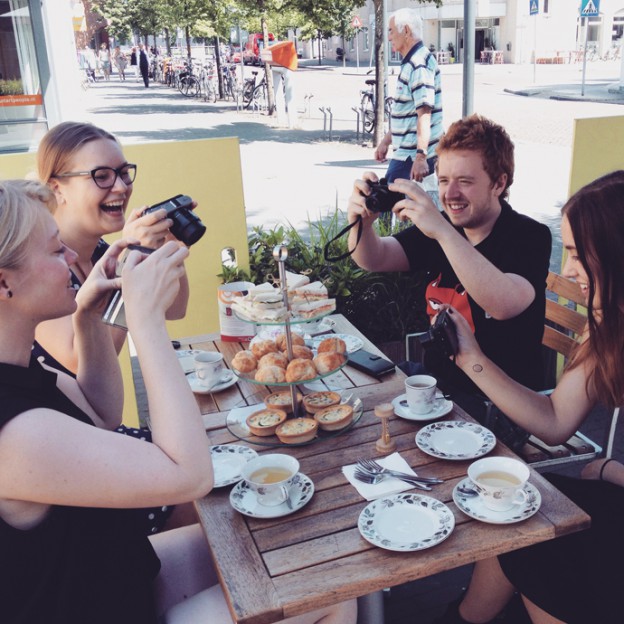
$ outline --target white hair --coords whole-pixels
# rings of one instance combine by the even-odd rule
[[[402,8],[393,12],[389,17],[394,19],[395,27],[399,31],[407,27],[409,28],[413,37],[418,40],[422,40],[423,21],[418,11],[413,8]]]

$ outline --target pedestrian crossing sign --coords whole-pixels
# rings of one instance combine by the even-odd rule
[[[530,15],[537,15],[539,12],[539,5],[538,0],[530,0]]]
[[[580,13],[580,17],[594,17],[599,16],[599,6],[600,0],[582,0],[581,4]]]

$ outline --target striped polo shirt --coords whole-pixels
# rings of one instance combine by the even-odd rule
[[[392,144],[394,149],[392,159],[405,161],[408,157],[415,158],[417,146],[417,130],[418,108],[424,105],[431,107],[431,130],[427,153],[427,158],[435,157],[435,147],[443,134],[442,115],[441,74],[435,57],[420,41],[415,44],[402,61],[391,116]]]

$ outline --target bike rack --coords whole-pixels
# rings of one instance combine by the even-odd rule
[[[310,112],[311,104],[310,100],[315,96],[311,93],[307,93],[304,97],[304,114],[307,114],[307,117],[310,118]]]
[[[352,109],[350,109],[356,113],[356,142],[359,141],[360,131],[360,111],[361,110],[356,107],[352,107]]]
[[[324,119],[323,120],[323,126],[324,138],[330,141],[332,140],[332,132],[333,118],[333,114],[330,107],[319,107],[319,109],[323,114]],[[329,116],[329,130],[327,124],[327,120]]]

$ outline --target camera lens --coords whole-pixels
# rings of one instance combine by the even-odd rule
[[[197,242],[204,234],[206,230],[206,226],[201,221],[198,216],[188,209],[178,209],[167,216],[173,220],[173,224],[170,230],[175,237],[186,245],[190,246]]]

